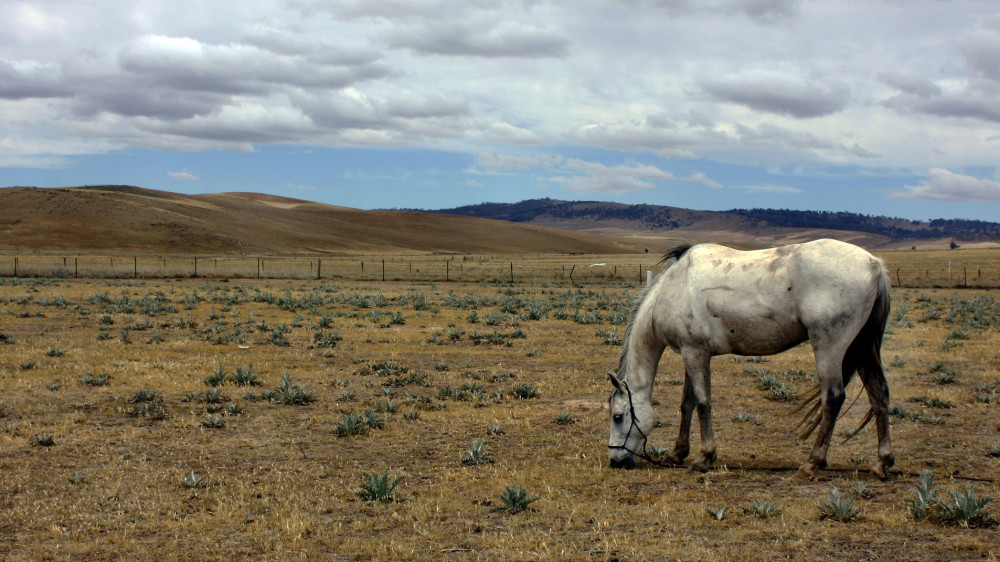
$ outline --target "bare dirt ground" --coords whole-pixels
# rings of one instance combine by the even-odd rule
[[[797,440],[793,410],[812,384],[812,354],[808,344],[771,358],[718,357],[714,361],[714,406],[720,467],[706,474],[642,463],[633,471],[611,470],[607,462],[607,370],[615,367],[634,286],[534,284],[239,280],[2,280],[0,284],[0,555],[6,559],[344,559],[641,559],[994,560],[1000,557],[1000,530],[986,521],[965,526],[938,515],[918,522],[906,505],[923,469],[931,470],[943,500],[972,486],[975,498],[1000,497],[1000,380],[995,291],[932,289],[894,289],[894,314],[883,352],[895,410],[892,432],[897,462],[889,481],[872,480],[865,472],[875,457],[875,435],[870,429],[842,445],[843,432],[855,427],[867,408],[864,395],[839,423],[828,469],[809,482],[794,477],[811,444]],[[666,448],[676,437],[681,361],[668,351],[660,365],[656,394],[658,419],[650,444]],[[369,502],[357,495],[367,472],[401,479],[393,502]],[[836,487],[860,512],[848,521],[824,515],[819,506]],[[503,509],[502,493],[516,483],[535,501],[519,514]],[[765,376],[785,385],[792,398],[784,401],[760,384]],[[486,463],[462,463],[477,439],[482,440]],[[232,376],[249,371],[262,384],[240,387]],[[980,513],[1000,518],[1000,500],[993,500]],[[221,368],[220,385],[205,384]]]

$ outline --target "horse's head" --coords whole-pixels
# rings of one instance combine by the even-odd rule
[[[609,398],[610,432],[608,447],[609,460],[611,468],[632,468],[635,464],[635,455],[643,453],[649,433],[652,429],[655,421],[651,402],[648,396],[635,396],[626,382],[610,371],[608,375],[614,388]]]

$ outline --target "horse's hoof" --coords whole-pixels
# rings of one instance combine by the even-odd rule
[[[806,464],[801,466],[800,466],[798,470],[795,475],[796,478],[802,480],[813,480],[815,477],[814,467],[810,464]]]
[[[712,467],[714,459],[711,459],[703,457],[698,457],[689,467],[689,471],[692,472],[696,471],[698,472],[705,473],[709,471]]]
[[[683,466],[685,458],[687,457],[687,454],[681,454],[676,452],[672,452],[664,457],[664,463],[674,466]]]
[[[887,480],[889,477],[889,473],[887,467],[880,463],[874,466],[870,471],[873,477],[877,478],[880,480]]]

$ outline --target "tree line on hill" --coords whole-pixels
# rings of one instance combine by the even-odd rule
[[[1000,223],[962,219],[940,219],[920,221],[847,212],[805,211],[782,209],[735,209],[721,212],[707,211],[694,211],[666,206],[643,204],[630,205],[626,204],[588,201],[584,202],[564,201],[545,198],[527,200],[516,203],[485,203],[432,211],[433,212],[526,223],[540,219],[610,221],[632,222],[644,228],[666,230],[690,226],[708,218],[727,215],[742,218],[751,228],[774,227],[802,228],[855,231],[885,236],[896,240],[952,238],[968,241],[1000,240]]]

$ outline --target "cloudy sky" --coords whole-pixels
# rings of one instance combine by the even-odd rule
[[[673,205],[701,209],[756,207],[851,211],[919,219],[953,217],[1000,220],[1000,2],[934,0],[369,0],[216,2],[180,0],[7,0],[0,4],[0,185],[54,186],[115,183],[190,193],[258,191],[360,208],[431,208],[542,197]]]

